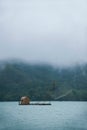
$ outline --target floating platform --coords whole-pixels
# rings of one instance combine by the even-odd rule
[[[23,98],[22,96],[19,102],[19,105],[51,105],[50,101],[36,101],[34,102],[29,100],[31,99],[27,96],[23,96]]]
[[[51,103],[31,103],[28,105],[51,105]]]
[[[18,104],[21,105],[51,105],[51,103],[31,103],[29,104]]]

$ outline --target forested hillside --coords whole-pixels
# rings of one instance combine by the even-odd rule
[[[17,101],[21,98],[20,97],[25,95],[29,96],[31,100],[59,100],[61,101],[66,100],[75,101],[73,100],[83,101],[87,101],[87,65],[80,65],[72,67],[66,68],[55,68],[49,65],[37,65],[29,64],[21,62],[18,63],[14,62],[12,63],[8,62],[2,63],[1,61],[0,66],[0,101]]]

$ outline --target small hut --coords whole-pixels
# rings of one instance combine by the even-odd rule
[[[30,104],[30,100],[27,96],[23,96],[23,98],[22,96],[19,104],[22,105],[29,105]]]

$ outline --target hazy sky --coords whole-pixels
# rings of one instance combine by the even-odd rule
[[[67,65],[75,63],[80,63],[87,62],[87,0],[0,0],[0,59],[15,58],[22,59],[26,60],[30,62],[37,62],[35,63],[44,62],[49,63],[55,65]]]

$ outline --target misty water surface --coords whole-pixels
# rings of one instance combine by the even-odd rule
[[[0,130],[87,130],[87,102],[52,102],[52,105],[48,106],[21,106],[16,102],[0,102]]]

